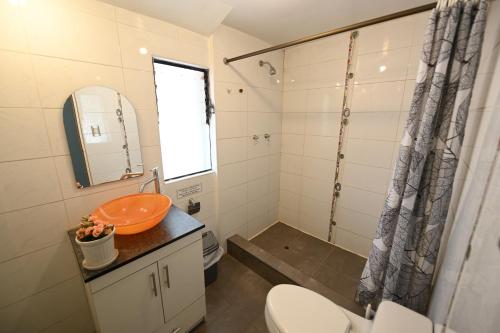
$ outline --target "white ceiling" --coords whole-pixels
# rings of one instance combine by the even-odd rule
[[[273,44],[285,42],[309,35],[355,23],[361,21],[429,3],[432,0],[139,0],[102,0],[107,2],[179,25],[205,35],[209,35],[222,23],[252,35]]]
[[[432,0],[245,0],[222,0],[233,8],[223,21],[223,23],[274,44],[285,42],[332,29],[341,27],[380,16],[430,3]]]
[[[231,10],[231,6],[219,0],[100,0],[102,1],[149,16],[163,20],[207,36],[214,32]]]

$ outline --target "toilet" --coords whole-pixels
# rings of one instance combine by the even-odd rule
[[[306,332],[323,333],[427,333],[433,332],[433,324],[429,319],[400,305],[389,301],[383,301],[379,306],[374,320],[368,320],[337,305],[326,298],[308,289],[294,285],[283,284],[272,287],[267,296],[265,310],[265,320],[269,333],[302,333]]]

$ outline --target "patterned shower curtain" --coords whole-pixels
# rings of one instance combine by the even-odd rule
[[[391,300],[421,313],[426,312],[430,296],[431,285],[442,233],[448,210],[466,124],[473,86],[479,62],[487,10],[487,1],[455,1],[450,7],[434,9],[428,22],[413,98],[393,177],[369,256],[362,275],[356,298],[363,305],[372,304],[375,308],[382,299]]]

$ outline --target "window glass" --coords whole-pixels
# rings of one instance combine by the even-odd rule
[[[207,123],[207,110],[210,102],[206,95],[208,84],[208,70],[204,69],[157,59],[154,59],[154,72],[159,119],[159,128],[164,180],[169,180],[212,170],[211,151],[211,134],[210,127]]]

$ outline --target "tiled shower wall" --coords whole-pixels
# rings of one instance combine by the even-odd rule
[[[348,34],[344,34],[294,47],[285,51],[285,71],[284,76],[282,142],[280,199],[280,220],[322,239],[326,239],[328,230],[328,220],[333,188],[333,178],[343,97],[347,56]]]
[[[151,55],[210,67],[215,78],[216,106],[227,110],[228,118],[221,110],[219,133],[223,139],[219,142],[220,174],[212,173],[162,185],[162,191],[171,197],[180,208],[187,208],[187,199],[177,200],[176,189],[202,183],[202,192],[194,196],[201,202],[201,212],[195,216],[217,233],[220,219],[222,232],[227,236],[234,232],[252,235],[276,218],[278,204],[281,96],[280,84],[273,84],[254,60],[240,63],[232,72],[221,61],[222,57],[269,45],[247,35],[223,28],[212,39],[164,22],[93,0],[43,0],[20,2],[0,0],[0,302],[0,332],[90,332],[94,330],[83,291],[80,275],[65,231],[78,224],[80,218],[105,201],[138,191],[139,183],[148,176],[82,189],[76,189],[62,121],[62,105],[72,91],[87,85],[105,85],[127,96],[136,109],[145,171],[161,164]],[[253,147],[247,139],[247,125],[249,133],[272,133],[270,142],[261,141]],[[241,108],[232,106],[235,100],[225,91],[242,87]],[[283,52],[267,57],[281,71]],[[139,54],[140,47],[148,48],[148,55]]]
[[[392,174],[411,101],[422,43],[429,12],[426,12],[360,29],[354,50],[354,88],[349,97],[350,115],[340,177],[342,188],[335,215],[334,243],[366,257],[368,253]],[[340,35],[286,49],[284,62],[285,69],[283,103],[282,156],[279,216],[280,220],[322,239],[327,240],[335,162],[347,56],[348,35]],[[442,241],[445,246],[456,215],[458,205],[475,146],[475,141],[482,119],[493,110],[492,100],[486,100],[492,82],[498,35],[498,1],[491,1],[480,65],[473,93],[460,163],[455,179],[454,190],[447,223]]]
[[[347,99],[351,110],[343,151],[345,156],[340,173],[342,188],[335,215],[334,241],[337,245],[364,256],[368,254],[390,179],[399,142],[409,109],[423,36],[428,12],[407,17],[360,29],[354,48],[354,86]],[[327,240],[339,130],[347,62],[349,34],[342,34],[285,50],[285,62],[280,211],[280,220],[322,239]]]
[[[217,125],[218,175],[218,222],[220,239],[224,242],[226,238],[236,233],[246,238],[253,236],[278,219],[280,150],[281,144],[282,72],[283,52],[279,51],[225,65],[222,61],[224,57],[234,56],[270,46],[251,36],[222,25],[211,38],[213,43],[215,94]],[[269,67],[259,67],[258,63],[260,59],[271,62],[278,72],[275,76],[269,76]],[[264,137],[266,133],[270,135],[269,140]],[[257,140],[252,139],[254,135],[259,136]]]

